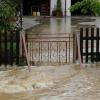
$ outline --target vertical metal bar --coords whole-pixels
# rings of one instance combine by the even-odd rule
[[[22,39],[21,35],[22,33],[20,31],[20,56],[23,56],[23,48]]]
[[[29,52],[30,60],[31,61],[32,60],[31,55],[31,41],[28,41],[27,44],[27,53],[29,50],[30,54]],[[31,65],[31,62],[30,63]]]
[[[60,64],[60,41],[58,46],[59,46],[58,50],[59,52],[59,62]]]
[[[30,57],[31,58],[31,52],[30,49],[31,51],[30,45],[31,47],[31,43],[30,40],[29,42],[27,38],[27,42],[26,46],[27,52]],[[26,42],[26,39],[25,40]],[[29,52],[30,52],[30,53],[29,54]],[[30,64],[31,64],[31,63],[30,62]],[[31,60],[31,59],[30,59],[30,60]]]
[[[25,57],[24,48],[22,37],[22,33],[21,31],[20,38],[21,42],[22,54],[21,54],[23,58]],[[28,43],[27,38],[26,40],[26,46]],[[27,36],[26,34],[25,37]]]
[[[67,40],[66,42],[66,64],[67,62]]]
[[[50,43],[50,64],[51,62],[51,41]]]
[[[8,57],[7,54],[8,54],[7,49],[7,38],[8,34],[7,36],[7,30],[5,30],[4,36],[5,40],[4,42],[5,48],[5,52],[4,50],[5,54],[4,52],[5,56],[4,54],[4,59],[3,59],[6,66],[7,64]]]
[[[39,64],[41,61],[40,55],[41,57],[40,53],[41,55],[41,49],[40,45],[41,47],[40,42],[39,40]]]
[[[70,46],[70,33],[69,36],[69,64],[70,62],[70,49],[71,51]]]
[[[21,33],[18,31],[15,32],[16,36],[16,65],[20,64],[19,63],[19,48],[20,38],[19,40],[20,36],[19,34]]]
[[[41,42],[41,64],[42,62],[42,40]]]
[[[0,31],[0,65],[1,65],[2,53],[2,42],[1,38],[2,34],[1,29]]]
[[[88,41],[89,33],[89,28],[86,28],[86,64],[88,61],[88,43],[89,45]]]
[[[83,28],[80,28],[80,49],[82,62],[83,62]]]
[[[94,28],[91,28],[91,62],[94,62],[94,53],[93,55],[94,49]]]
[[[49,41],[48,43],[48,64],[49,62]]]
[[[76,34],[77,38],[77,42],[78,52],[78,58],[80,63],[80,67],[83,67],[81,56],[80,47],[80,40],[78,34]]]
[[[99,28],[97,28],[96,31],[96,52],[98,56],[99,50]]]
[[[30,62],[29,63],[30,58],[28,54],[26,43],[24,33],[25,35],[24,31],[21,32],[24,34],[21,34],[22,36],[23,45],[24,49],[27,62],[29,71],[31,71]]]
[[[58,58],[59,59],[58,55],[59,56],[58,52],[59,52],[58,48],[59,50],[58,45],[58,41],[56,42],[57,44],[57,63],[59,62]]]
[[[35,43],[34,45],[35,42],[33,40],[31,44],[32,46],[31,52],[32,54],[32,61],[34,65],[35,63],[34,55],[34,51],[35,45],[34,47]]]
[[[99,55],[100,57],[99,52],[99,28],[96,28],[96,60],[97,62],[100,61],[100,58]]]
[[[13,41],[14,43],[13,38],[13,31],[11,31],[10,36],[10,64],[13,65],[13,56],[14,52],[13,47]]]
[[[29,45],[28,44],[28,33],[26,32],[22,35],[24,35],[26,43],[26,44],[27,49]]]
[[[76,50],[77,46],[75,33],[73,33],[73,63],[75,63],[76,59]]]
[[[31,53],[32,61],[32,65],[34,65],[34,47],[35,49],[34,44],[35,42],[32,41],[31,44]]]
[[[31,49],[31,41],[28,41],[27,46],[27,51],[31,52],[29,53],[30,59],[31,62],[32,60]],[[29,63],[32,64],[32,62]]]

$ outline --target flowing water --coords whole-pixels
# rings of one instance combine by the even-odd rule
[[[48,35],[52,34],[50,35],[54,34],[58,35],[57,34],[59,35],[60,32],[60,34],[65,33],[70,33],[74,31],[79,30],[79,27],[86,26],[90,26],[90,25],[94,26],[98,26],[96,27],[100,26],[100,24],[97,23],[100,21],[100,20],[99,18],[85,17],[68,17],[64,18],[41,18],[40,20],[36,20],[41,23],[43,24],[41,24],[36,26],[30,30],[29,31],[30,34],[36,33],[37,35],[46,34],[50,34]]]
[[[8,69],[5,70],[4,68],[0,67],[0,100],[95,100],[100,100],[100,65],[98,64],[89,64],[84,66],[84,68],[80,68],[79,64],[69,64],[71,65],[66,64],[68,65],[44,66],[33,66],[30,73],[27,69],[27,67],[19,68],[21,67],[15,67]],[[29,34],[38,33],[38,35],[42,33],[51,34],[56,33],[71,32],[78,27],[78,23],[90,21],[90,22],[95,20],[91,19],[87,18],[88,19],[82,18],[72,18],[74,19],[69,18],[65,20],[64,18],[62,19],[56,18],[58,19],[53,19],[47,20],[47,22],[42,25],[37,26],[31,30],[29,30]]]
[[[73,32],[80,29],[79,28],[79,27],[84,25],[84,23],[91,24],[93,25],[96,20],[94,18],[74,17],[69,17],[65,18],[41,18],[39,22],[43,24],[38,25],[33,28],[29,29],[27,32],[28,48],[30,58],[30,62],[35,65],[44,63],[46,64],[50,63],[54,64],[59,62],[62,63],[68,63],[73,62],[73,54],[74,50],[73,41]]]
[[[28,72],[27,68],[22,69],[18,68],[13,68],[12,70],[2,71],[0,73],[0,100],[95,100],[100,100],[100,69],[99,65],[93,64],[95,65],[88,65],[84,67],[86,68],[79,68],[81,67],[77,64],[72,65],[54,66],[36,66],[32,67],[31,72]]]

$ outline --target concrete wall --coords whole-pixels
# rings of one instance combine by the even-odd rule
[[[66,0],[66,16],[70,16],[71,14],[69,10],[69,8],[71,5],[71,0]],[[51,0],[50,3],[51,3],[50,6],[50,14],[52,17],[52,12],[56,5],[57,1],[58,0]],[[65,0],[61,0],[62,4],[63,17],[64,15],[65,17]]]

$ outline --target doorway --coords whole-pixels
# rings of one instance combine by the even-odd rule
[[[23,3],[23,15],[26,16],[49,16],[50,14],[50,0],[24,0]]]

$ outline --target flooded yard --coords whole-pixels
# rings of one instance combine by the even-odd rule
[[[27,66],[22,68],[14,66],[15,67],[5,70],[7,69],[2,69],[2,65],[0,68],[0,100],[100,100],[100,64],[90,64],[84,65],[84,68],[80,68],[79,64],[75,64],[71,63],[69,64],[64,64],[58,65],[58,64],[54,66],[52,65],[44,65],[46,66],[40,65],[33,66],[32,65],[31,72],[28,71]],[[36,38],[37,37],[43,37],[43,35],[50,36],[52,37],[55,33],[56,36],[62,36],[62,35],[64,32],[66,36],[67,34],[65,33],[71,33],[75,30],[78,30],[79,26],[88,23],[86,24],[93,25],[100,25],[95,23],[98,21],[94,18],[88,18],[90,17],[84,18],[77,17],[73,18],[69,17],[67,18],[48,18],[44,20],[43,19],[39,20],[41,24],[34,27],[27,31],[29,35],[30,34],[34,34]],[[55,49],[59,47],[57,46],[55,46],[56,44],[54,46],[54,54],[57,50]],[[65,47],[65,44],[62,44],[60,43],[62,47],[60,47],[61,48]],[[63,52],[67,50],[64,49],[61,53],[63,56]],[[46,51],[45,48],[43,54],[44,55],[46,54],[45,51]],[[59,54],[59,50],[61,49],[57,49]],[[47,51],[47,56],[49,54]],[[50,56],[54,56],[53,54]],[[47,60],[46,56],[44,56],[46,58]],[[47,48],[49,47],[48,45]],[[55,59],[54,57],[54,59],[53,62]]]
[[[97,65],[89,65],[84,68],[79,68],[81,67],[77,64],[72,65],[54,66],[34,66],[30,73],[26,68],[24,69],[20,69],[16,68],[11,70],[5,71],[1,71],[0,74],[0,99],[3,100],[68,100],[66,99],[71,100],[99,100],[100,98],[100,67]]]
[[[98,26],[96,27],[100,26],[98,23],[100,19],[99,18],[91,17],[68,17],[64,18],[45,18],[37,19],[36,21],[40,23],[40,25],[38,25],[33,28],[30,29],[32,30],[27,31],[31,34],[36,33],[37,35],[46,34],[50,34],[48,35],[52,34],[50,35],[54,34],[58,35],[57,34],[59,35],[59,33],[61,34],[66,33],[70,33],[74,31],[79,29],[79,27],[86,26],[92,26],[90,25],[94,26]]]
[[[96,19],[91,17],[90,18],[88,17],[69,17],[65,18],[43,18],[36,20],[40,22],[40,25],[38,25],[32,28],[27,31],[28,51],[29,51],[30,58],[30,62],[32,63],[34,62],[36,64],[47,63],[68,63],[73,62],[74,59],[73,58],[75,48],[74,45],[74,38],[73,33],[79,30],[80,27],[84,26],[84,22],[86,25],[86,23],[93,26],[96,26]]]

